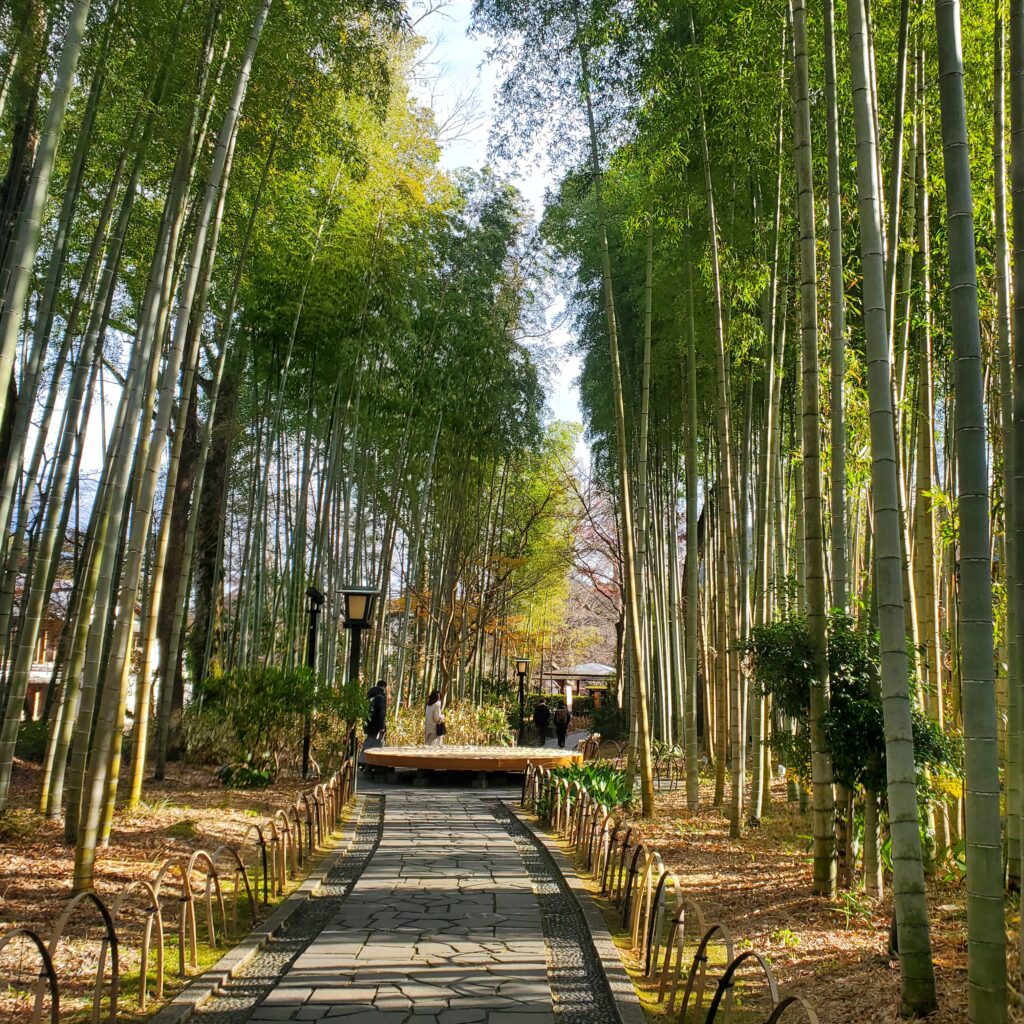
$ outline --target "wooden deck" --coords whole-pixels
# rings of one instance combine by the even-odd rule
[[[525,772],[528,763],[550,767],[582,762],[582,755],[579,751],[547,747],[447,746],[423,746],[385,747],[367,749],[363,755],[367,764],[397,770],[471,771],[476,773],[499,772]]]

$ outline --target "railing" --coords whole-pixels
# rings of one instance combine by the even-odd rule
[[[116,1024],[123,971],[122,956],[127,941],[138,950],[138,976],[132,984],[137,1010],[146,1011],[150,998],[162,1000],[167,968],[167,929],[177,944],[176,969],[181,979],[199,967],[200,925],[207,945],[214,948],[256,925],[259,904],[267,905],[273,897],[283,895],[289,879],[295,879],[316,849],[326,844],[355,793],[355,755],[351,755],[338,772],[262,823],[250,825],[239,847],[223,844],[214,849],[167,857],[150,879],[129,881],[109,903],[92,890],[76,894],[67,904],[47,938],[29,928],[15,927],[0,934],[0,976],[7,984],[6,997],[25,1001],[31,1024],[40,1024],[45,1009],[54,1024],[61,1018],[61,997],[74,982],[81,985],[82,974],[62,974],[60,950],[71,943],[78,963],[88,962],[91,978],[91,1024],[100,1024],[106,1005],[106,1021]],[[87,910],[93,918],[92,935],[79,923]],[[93,944],[95,969],[82,946]],[[244,903],[243,928],[239,924],[239,911]]]
[[[676,874],[665,867],[660,851],[642,842],[623,820],[614,816],[576,782],[570,783],[546,768],[529,764],[525,773],[521,805],[534,811],[543,823],[569,846],[581,868],[591,873],[603,896],[615,906],[646,979],[657,986],[657,999],[667,1010],[681,1024],[723,1024],[731,1019],[734,1004],[743,1006],[744,1020],[764,1024],[819,1024],[814,1008],[800,995],[781,996],[770,962],[751,948],[738,953],[730,931],[723,922],[708,922],[700,906],[687,898]]]

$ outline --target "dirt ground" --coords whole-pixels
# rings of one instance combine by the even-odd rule
[[[147,781],[143,802],[135,813],[117,812],[109,845],[98,852],[95,869],[97,893],[109,904],[131,879],[151,879],[169,856],[203,850],[212,851],[221,844],[240,845],[249,828],[295,800],[310,785],[292,777],[260,791],[223,789],[210,768],[171,764],[165,781]],[[61,822],[48,822],[35,811],[41,769],[30,763],[16,761],[10,809],[0,817],[0,933],[15,925],[32,928],[46,938],[72,895],[73,849],[64,843]],[[83,906],[69,931],[78,939],[60,943],[56,959],[59,972],[87,979],[94,970],[102,934],[95,911]],[[128,933],[122,941],[121,1021],[131,1019],[138,989],[138,948],[140,935]],[[181,985],[176,979],[177,952],[174,943],[177,920],[166,920],[175,912],[171,886],[164,904],[165,930],[172,948],[167,949],[169,994]],[[26,947],[14,946],[0,953],[0,980],[34,969]],[[228,947],[220,934],[217,949],[202,947],[206,924],[202,906],[196,910],[200,936],[199,969],[215,961]],[[27,1007],[0,983],[0,1019],[22,1019]],[[72,985],[67,999],[62,995],[62,1019],[84,1008],[85,988]],[[248,905],[240,896],[237,922],[228,941],[249,930]],[[233,882],[225,878],[227,923],[233,925]],[[246,864],[255,864],[257,851],[251,842],[246,847]]]
[[[810,822],[785,803],[785,786],[775,788],[773,806],[759,828],[747,829],[742,839],[730,840],[725,813],[709,806],[713,787],[702,787],[703,810],[688,812],[683,790],[657,794],[655,820],[632,822],[644,838],[661,852],[666,867],[675,872],[686,895],[701,907],[708,925],[719,920],[731,930],[738,951],[751,947],[769,960],[783,994],[801,994],[816,1008],[821,1024],[877,1024],[899,1021],[899,964],[887,954],[891,893],[876,903],[856,889],[828,902],[811,896]],[[931,934],[940,1009],[927,1019],[934,1024],[961,1024],[967,1019],[966,936],[965,893],[962,880],[939,870],[928,880]],[[1008,923],[1013,948],[1019,919],[1015,909]],[[1024,1021],[1018,998],[1010,1020]],[[1018,959],[1012,956],[1012,979]]]
[[[898,1021],[899,965],[886,954],[891,900],[869,901],[858,889],[828,902],[812,897],[808,820],[786,804],[784,786],[778,785],[770,814],[738,840],[729,839],[726,815],[710,806],[711,786],[702,789],[703,810],[687,812],[682,790],[658,793],[655,821],[634,821],[642,836],[660,851],[667,867],[675,872],[686,895],[701,906],[707,922],[720,921],[729,927],[738,949],[753,948],[767,957],[784,993],[800,993],[815,1006],[822,1024],[886,1024]],[[98,854],[97,891],[110,899],[131,879],[151,877],[167,856],[240,841],[252,822],[261,821],[293,799],[302,788],[298,779],[287,779],[263,791],[223,790],[209,769],[172,764],[165,782],[148,782],[144,803],[135,814],[117,814],[110,846]],[[64,844],[60,823],[45,822],[34,810],[39,774],[35,766],[18,763],[14,779],[12,809],[0,819],[0,932],[13,923],[48,931],[70,895],[74,852]],[[940,871],[929,879],[929,905],[940,1007],[931,1024],[959,1024],[966,1020],[966,928],[963,880]],[[1011,949],[1016,948],[1017,910],[1008,919]],[[70,963],[78,955],[86,965],[89,958],[71,945],[63,953]],[[1015,999],[1010,1019],[1024,1023],[1020,1000]],[[1016,953],[1011,956],[1011,978],[1016,976]],[[123,1004],[135,1005],[129,990]]]

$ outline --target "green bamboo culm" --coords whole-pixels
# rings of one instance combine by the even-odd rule
[[[950,260],[949,280],[954,350],[955,420],[960,518],[960,609],[964,738],[965,742],[968,959],[968,1015],[972,1024],[1000,1024],[1007,1020],[1007,977],[1004,916],[999,764],[995,686],[990,524],[989,481],[970,160],[967,129],[959,0],[936,0],[935,7],[939,62],[939,82]]]

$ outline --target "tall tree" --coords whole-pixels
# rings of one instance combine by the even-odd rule
[[[930,1013],[936,1006],[935,979],[931,953],[917,797],[903,593],[903,547],[892,395],[891,360],[887,315],[881,194],[878,167],[877,112],[871,83],[873,74],[868,41],[869,25],[864,0],[852,0],[848,7],[850,63],[858,157],[857,177],[864,304],[863,318],[866,338],[871,449],[872,517],[876,598],[880,637],[881,667],[894,894],[902,980],[901,997],[902,1011],[910,1016]]]
[[[793,132],[800,242],[800,300],[803,396],[801,422],[804,537],[807,618],[813,645],[814,675],[810,696],[810,717],[814,850],[814,890],[819,895],[832,897],[836,885],[833,777],[831,758],[825,736],[825,717],[829,704],[824,520],[822,507],[820,457],[822,443],[820,430],[816,234],[811,138],[806,12],[804,0],[793,0],[791,7],[794,51],[793,98]]]

